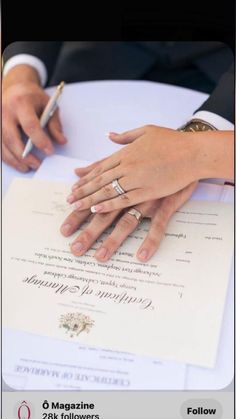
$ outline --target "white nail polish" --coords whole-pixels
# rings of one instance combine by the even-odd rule
[[[74,197],[72,194],[67,197],[67,201],[68,203],[72,203],[74,201]]]

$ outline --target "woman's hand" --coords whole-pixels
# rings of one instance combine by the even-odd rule
[[[124,144],[131,143],[109,157],[85,169],[77,169],[77,174],[81,175],[88,171],[74,186],[71,194],[68,198],[69,203],[76,203],[76,207],[80,210],[91,208],[92,212],[108,212],[132,206],[143,202],[170,195],[182,189],[198,179],[198,148],[195,139],[191,137],[193,133],[182,132],[150,125],[136,129],[123,134],[110,134],[111,140]],[[112,185],[112,181],[118,179],[120,185],[125,192],[119,195]]]
[[[73,242],[71,245],[71,252],[76,256],[81,256],[89,250],[93,244],[102,234],[102,233],[116,221],[116,224],[111,234],[105,238],[104,242],[99,246],[94,255],[99,262],[105,262],[109,260],[115,252],[125,240],[137,227],[139,223],[136,218],[128,213],[129,208],[123,213],[119,210],[103,214],[94,214],[91,221]],[[196,181],[180,191],[165,198],[149,201],[134,207],[146,218],[150,218],[151,222],[148,234],[137,252],[137,257],[141,262],[145,262],[149,260],[157,250],[165,232],[168,223],[171,217],[175,212],[179,208],[188,200],[196,187],[197,183]],[[88,209],[82,211],[74,210],[66,219],[61,227],[61,233],[66,237],[71,235],[76,232],[79,227],[86,221],[91,214]]]
[[[27,65],[18,65],[10,70],[3,80],[2,97],[2,130],[3,134],[2,157],[5,162],[21,172],[25,172],[31,169],[35,170],[39,167],[40,161],[31,152],[26,158],[22,158],[22,153],[24,149],[24,144],[21,137],[22,131],[28,137],[30,137],[34,145],[49,155],[53,153],[53,148],[52,139],[59,144],[65,144],[66,140],[62,131],[58,110],[54,113],[47,126],[48,130],[48,134],[41,128],[39,117],[48,102],[49,98],[40,85],[36,70]]]
[[[109,157],[86,168],[76,170],[77,175],[84,177],[72,187],[72,193],[66,200],[70,203],[74,203],[79,210],[91,208],[92,213],[104,213],[132,206],[140,203],[170,195],[182,189],[191,183],[200,179],[209,178],[221,178],[232,179],[234,171],[234,135],[233,131],[183,132],[149,125],[121,134],[110,133],[110,138],[114,141],[121,144],[131,143]],[[116,190],[112,183],[116,179],[121,190]]]

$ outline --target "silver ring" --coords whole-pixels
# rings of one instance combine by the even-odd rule
[[[143,217],[141,213],[141,212],[134,208],[133,208],[129,210],[128,213],[129,214],[133,216],[137,219],[138,222],[141,222]]]
[[[112,186],[115,191],[120,195],[124,194],[125,192],[125,191],[120,185],[118,181],[118,179],[112,181]]]

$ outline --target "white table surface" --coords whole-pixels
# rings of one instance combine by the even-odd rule
[[[61,111],[61,119],[65,134],[69,141],[66,146],[56,146],[56,153],[70,157],[91,161],[99,159],[116,151],[120,146],[111,142],[106,136],[109,131],[120,132],[147,124],[157,124],[171,128],[176,128],[183,124],[202,103],[207,98],[206,94],[178,87],[145,81],[100,81],[94,82],[73,83],[65,86],[59,104]],[[13,177],[21,175],[14,170],[3,164],[3,193]],[[27,177],[32,177],[32,172],[22,176]],[[52,93],[53,88],[47,90]]]
[[[112,153],[121,147],[113,143],[105,136],[108,131],[120,132],[147,124],[154,124],[171,128],[177,128],[189,119],[193,113],[207,98],[206,94],[179,87],[151,82],[139,81],[100,81],[94,82],[74,83],[66,86],[60,101],[61,117],[64,132],[70,142],[65,146],[56,146],[56,153],[70,157],[74,157],[83,160],[94,161]],[[233,281],[230,281],[216,366],[212,370],[188,365],[185,385],[185,389],[218,389],[227,386],[233,378],[234,341],[233,310]],[[21,174],[3,163],[2,180],[3,193],[4,194],[14,176],[31,177],[34,173]],[[51,87],[48,92],[53,92]]]

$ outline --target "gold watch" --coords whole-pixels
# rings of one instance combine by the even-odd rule
[[[182,126],[177,130],[186,132],[208,131],[217,130],[214,126],[209,123],[204,121],[200,119],[192,119],[192,120],[188,122]]]

